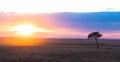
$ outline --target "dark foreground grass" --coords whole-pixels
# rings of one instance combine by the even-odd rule
[[[25,47],[0,47],[0,62],[120,62],[120,49],[118,48],[111,48],[103,47],[105,48],[96,49],[96,47],[95,46],[91,47],[93,46],[89,47],[91,46],[57,46],[53,45],[55,46],[41,46]]]

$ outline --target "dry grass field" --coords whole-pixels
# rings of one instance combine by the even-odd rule
[[[34,46],[1,46],[0,49],[0,62],[120,62],[120,44],[119,40],[99,40],[100,46],[99,50],[98,48],[97,50],[94,40],[77,39],[47,39],[49,40],[45,41],[44,45]]]

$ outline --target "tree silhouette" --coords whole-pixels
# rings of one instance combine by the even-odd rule
[[[95,39],[97,47],[98,49],[99,47],[98,38],[99,38],[103,35],[98,32],[93,32],[89,34],[88,35],[88,39]]]

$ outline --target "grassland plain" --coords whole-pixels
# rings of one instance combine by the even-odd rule
[[[89,42],[85,40],[79,40],[79,43],[78,40],[73,40],[73,39],[71,40],[54,40],[52,43],[52,40],[46,41],[45,43],[47,44],[36,46],[1,46],[0,49],[0,62],[120,62],[120,47],[118,43],[114,44],[110,41],[114,41],[112,40],[99,40],[101,41],[100,43],[101,45],[99,49],[97,49],[94,42],[92,42],[92,40]],[[115,42],[119,42],[119,40],[114,40]],[[69,42],[66,41],[71,41]],[[102,45],[101,43],[102,41]],[[87,42],[84,42],[85,41]]]

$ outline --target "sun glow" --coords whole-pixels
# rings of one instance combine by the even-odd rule
[[[12,30],[16,32],[16,34],[18,34],[26,36],[33,34],[35,32],[37,28],[34,26],[30,24],[25,24],[23,25],[19,25],[14,27]]]
[[[12,37],[8,38],[10,37],[2,39],[5,41],[1,44],[8,46],[34,46],[43,45],[45,40],[46,39],[33,38],[28,38],[16,37],[10,38]]]
[[[15,26],[13,28],[12,27],[10,31],[11,31],[18,35],[26,36],[29,37],[27,36],[32,36],[32,34],[34,34],[36,32],[40,32],[41,33],[45,32],[49,32],[49,31],[42,28],[39,28],[32,24],[24,24]]]
[[[14,37],[13,38],[6,38],[6,39],[4,39],[5,42],[4,43],[5,45],[10,45],[10,46],[35,46],[39,44],[42,44],[44,39],[37,39],[37,38],[34,38],[34,35],[33,34],[37,32],[40,32],[40,33],[46,33],[46,32],[49,32],[50,31],[43,28],[40,28],[36,26],[34,24],[28,24],[26,23],[26,24],[15,25],[16,25],[11,27],[10,30],[12,32],[12,34],[14,34],[16,36],[15,38]],[[17,35],[17,36],[16,35]],[[38,41],[39,40],[39,41]]]

